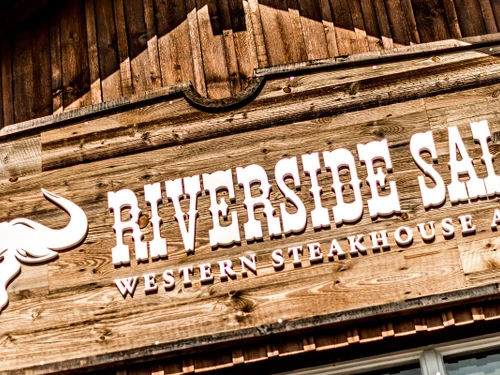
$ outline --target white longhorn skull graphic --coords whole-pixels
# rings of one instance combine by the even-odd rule
[[[75,204],[46,190],[42,189],[42,193],[48,200],[64,209],[70,216],[70,222],[65,228],[58,230],[51,229],[31,220],[23,218],[18,218],[8,222],[0,223],[0,313],[8,302],[7,286],[21,271],[21,262],[31,264],[41,263],[55,258],[59,254],[53,250],[63,250],[78,245],[86,236],[88,229],[88,220],[82,209]]]

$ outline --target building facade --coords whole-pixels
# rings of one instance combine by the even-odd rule
[[[499,281],[500,170],[496,156],[500,149],[500,62],[500,4],[492,0],[307,0],[133,0],[11,1],[1,4],[0,181],[2,243],[0,257],[0,374],[99,373],[168,375],[204,372],[216,374],[373,374],[428,375],[497,374],[500,367],[500,320]]]

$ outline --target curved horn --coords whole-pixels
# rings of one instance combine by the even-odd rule
[[[35,230],[37,234],[37,238],[40,238],[43,242],[42,246],[54,250],[62,250],[67,249],[79,244],[86,237],[88,229],[88,223],[87,218],[83,210],[74,203],[44,189],[42,189],[43,195],[50,201],[65,210],[70,216],[70,221],[65,228],[57,230],[51,229],[31,220],[22,218],[13,220],[9,223],[12,225],[20,224],[29,226]]]

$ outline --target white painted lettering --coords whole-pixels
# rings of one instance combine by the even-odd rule
[[[267,219],[270,236],[277,236],[281,235],[281,228],[279,218],[275,217],[275,210],[269,200],[271,189],[266,172],[261,166],[253,164],[244,168],[239,167],[236,169],[238,181],[243,188],[245,197],[244,204],[247,210],[248,216],[248,220],[244,225],[245,237],[247,241],[263,238],[262,231],[262,225],[255,217],[255,210],[256,206],[263,207],[264,213]],[[252,197],[251,190],[252,184],[260,184],[261,195],[257,197]]]
[[[118,279],[114,280],[115,284],[124,298],[126,298],[127,294],[130,294],[131,298],[132,297],[136,289],[138,281],[138,276],[133,276],[135,277],[131,277],[120,279]]]
[[[138,220],[141,213],[136,196],[132,190],[124,189],[117,192],[108,192],[108,205],[114,214],[114,223],[113,228],[116,235],[116,246],[112,248],[112,261],[114,265],[130,264],[130,257],[129,246],[123,243],[123,237],[127,231],[131,231],[130,234],[134,240],[136,259],[142,261],[148,261],[147,243],[143,241],[143,234],[138,224]],[[127,207],[130,208],[129,213],[130,217],[128,221],[121,221],[122,210]]]
[[[144,288],[144,292],[147,293],[152,292],[156,292],[158,289],[158,285],[156,282],[155,275],[154,273],[152,274],[147,274],[143,275],[145,285]]]
[[[344,222],[350,223],[355,222],[361,218],[363,214],[363,202],[361,194],[361,181],[358,177],[354,158],[350,151],[342,148],[329,152],[324,152],[323,155],[325,166],[331,171],[333,179],[332,189],[335,193],[337,204],[333,208],[333,213],[335,222],[338,226]],[[340,179],[340,170],[345,168],[349,171],[350,179],[349,185],[353,192],[354,196],[354,201],[346,204],[343,194],[345,185]]]
[[[214,277],[214,276],[211,269],[211,265],[209,263],[207,264],[202,264],[198,266],[200,273],[200,282],[205,283],[203,282],[208,282],[213,281]]]
[[[304,172],[310,176],[311,184],[310,192],[313,198],[315,207],[311,212],[311,216],[313,227],[316,229],[326,228],[330,227],[330,221],[328,209],[323,207],[321,199],[322,189],[318,183],[318,173],[321,171],[318,153],[308,154],[302,155],[302,161]]]
[[[198,196],[201,192],[200,179],[198,175],[190,177],[186,177],[182,179],[178,179],[165,182],[166,194],[168,198],[172,201],[175,211],[175,217],[178,223],[182,237],[185,249],[189,253],[194,252],[195,234],[195,230],[197,215],[197,204]],[[189,209],[187,216],[182,210],[180,203],[180,199],[184,194],[188,195],[190,200]],[[186,226],[185,217],[188,216],[188,229]],[[184,184],[184,190],[183,188],[182,181]]]
[[[304,204],[294,191],[288,187],[285,181],[287,177],[292,177],[295,187],[300,187],[300,180],[296,156],[291,158],[280,159],[275,167],[275,176],[276,182],[280,190],[288,201],[289,201],[296,207],[297,212],[293,214],[288,213],[285,203],[281,203],[280,206],[281,215],[283,223],[283,230],[285,234],[294,233],[300,233],[305,229],[307,221],[307,213]]]
[[[390,246],[388,242],[387,230],[381,230],[381,231],[369,233],[372,243],[372,250],[377,251],[378,251],[389,248]]]
[[[347,239],[349,243],[350,247],[350,254],[353,255],[357,255],[361,253],[361,254],[366,255],[366,252],[367,248],[361,244],[363,240],[364,235],[360,234],[356,236],[349,236]]]
[[[145,199],[151,207],[151,214],[150,223],[153,229],[153,240],[149,242],[150,253],[151,259],[156,259],[162,257],[167,257],[167,248],[166,239],[162,238],[160,232],[160,227],[162,220],[158,213],[158,203],[162,201],[161,186],[159,182],[154,184],[148,185],[144,185]]]
[[[310,256],[309,259],[311,263],[318,263],[323,261],[323,254],[321,253],[320,244],[317,242],[313,243],[311,243],[307,245],[309,252]]]
[[[420,234],[423,240],[429,242],[434,240],[435,238],[435,226],[433,221],[431,221],[427,223],[421,223],[417,224]],[[426,227],[427,225],[430,229],[430,233],[427,233]]]
[[[469,213],[468,215],[457,216],[462,226],[462,234],[471,234],[475,233],[476,229],[475,225],[473,225],[472,221],[472,217]]]
[[[336,239],[333,239],[331,243],[331,245],[330,250],[328,254],[328,258],[331,260],[333,260],[335,255],[341,256],[345,256],[345,252],[344,251],[341,247]]]
[[[241,272],[243,276],[247,276],[248,273],[247,268],[251,271],[256,275],[257,275],[257,271],[256,256],[252,254],[249,259],[246,257],[239,257],[240,262],[241,264],[241,268],[242,268]]]
[[[406,246],[412,243],[413,239],[413,232],[411,228],[403,226],[404,227],[400,227],[394,232],[394,236],[396,243],[400,246]],[[403,232],[405,237],[404,239],[403,237]]]
[[[469,156],[466,149],[457,127],[453,126],[448,128],[449,140],[449,148],[450,158],[449,165],[451,176],[451,182],[448,186],[448,191],[450,198],[450,202],[455,203],[461,201],[468,201],[468,199],[475,199],[479,197],[486,197],[486,191],[483,181],[477,177],[473,164],[473,160]],[[466,183],[459,180],[465,175],[469,175],[469,179]],[[461,157],[461,161],[457,159],[457,149]]]
[[[300,256],[302,253],[303,252],[302,245],[300,245],[298,246],[289,247],[288,249],[288,253],[289,257],[292,257],[293,255],[293,262],[294,266],[301,266],[301,263]]]
[[[276,270],[281,269],[284,265],[284,260],[283,253],[281,249],[277,249],[272,252],[272,264],[275,269]]]
[[[220,245],[231,245],[234,243],[240,243],[240,236],[237,212],[235,211],[231,212],[231,224],[227,226],[220,226],[220,215],[224,218],[228,218],[228,205],[223,197],[217,200],[217,192],[224,190],[228,190],[229,199],[235,199],[234,185],[231,170],[219,171],[210,174],[203,174],[203,181],[204,189],[209,192],[211,204],[210,207],[213,223],[213,228],[209,230],[209,239],[211,247],[216,247]]]
[[[446,190],[444,182],[441,176],[434,168],[432,164],[425,162],[421,155],[421,153],[426,151],[430,153],[433,161],[437,161],[437,154],[431,130],[427,132],[414,134],[411,138],[410,146],[412,157],[419,168],[430,178],[431,178],[435,185],[434,187],[429,187],[426,185],[424,176],[418,176],[418,180],[420,188],[423,203],[425,208],[442,205],[446,198]]]
[[[392,172],[392,164],[386,138],[382,141],[374,141],[365,145],[359,144],[357,145],[359,157],[365,164],[367,172],[367,182],[370,187],[372,198],[368,200],[369,213],[372,218],[379,216],[388,216],[401,211],[396,185],[394,181],[389,182],[390,193],[387,195],[379,196],[379,188],[384,191],[387,187],[386,176],[383,172],[381,167],[377,167],[377,171],[375,174],[374,164],[376,160],[380,160],[384,162],[388,172]]]

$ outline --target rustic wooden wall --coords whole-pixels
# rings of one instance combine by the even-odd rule
[[[38,128],[2,141],[0,186],[2,193],[0,223],[24,216],[52,227],[63,227],[68,215],[43,199],[39,188],[46,188],[75,202],[85,210],[89,219],[89,235],[80,247],[61,253],[57,260],[39,266],[24,266],[21,275],[9,286],[10,304],[0,313],[1,370],[45,373],[169,353],[233,339],[254,338],[353,318],[348,311],[364,311],[372,316],[384,311],[393,314],[423,305],[422,298],[457,291],[464,300],[478,295],[462,291],[500,281],[497,233],[489,229],[498,198],[485,199],[427,210],[423,208],[416,177],[421,174],[408,152],[411,134],[432,130],[439,154],[437,168],[449,184],[447,126],[458,126],[481,178],[486,175],[479,146],[474,143],[468,124],[473,121],[488,120],[493,137],[491,149],[495,155],[499,148],[500,46],[482,48],[338,70],[325,70],[283,77],[269,77],[256,99],[241,108],[217,113],[201,111],[176,92],[161,102],[46,128]],[[186,255],[171,204],[165,199],[159,210],[164,219],[161,231],[169,244],[169,259],[115,268],[111,262],[111,249],[114,245],[113,218],[108,209],[106,192],[127,188],[136,192],[146,215],[150,212],[143,200],[142,185],[258,163],[272,176],[275,163],[282,158],[344,147],[356,154],[356,144],[387,138],[394,169],[389,179],[397,183],[403,213],[372,221],[367,212],[359,223],[320,231],[313,230],[310,220],[304,233],[256,242],[212,250],[208,242],[208,230],[212,225],[207,194],[200,195],[195,255]],[[390,232],[403,225],[414,228],[419,221],[437,221],[452,216],[457,234],[449,241],[438,235],[433,243],[424,243],[417,234],[413,246],[399,249],[391,239],[391,250],[311,265],[306,259],[298,269],[288,261],[284,271],[276,272],[270,264],[271,250],[317,241],[327,248],[333,237],[342,241],[350,235],[386,229]],[[224,259],[236,260],[241,253],[255,253],[259,266],[258,275],[223,282],[216,271],[214,284],[203,285],[196,281],[188,288],[179,283],[174,290],[145,295],[141,285],[132,298],[123,299],[113,282],[115,278],[152,273],[191,264],[212,263]],[[330,173],[323,168],[320,177],[325,208],[335,205]],[[470,212],[478,229],[475,236],[461,236],[456,216]],[[313,205],[309,193],[310,179],[301,172],[302,189],[297,192],[310,210]],[[236,187],[236,200],[229,205],[244,222],[243,190]],[[276,209],[284,199],[274,184],[271,200]],[[370,196],[369,187],[363,183],[364,203]],[[366,169],[359,164],[358,177],[366,179]],[[446,295],[430,304],[454,300]],[[495,285],[489,293],[495,297],[499,291]],[[144,228],[146,239],[151,239],[151,230]]]
[[[1,43],[0,127],[35,118],[191,80],[200,95],[216,98],[230,97],[242,90],[256,68],[343,56],[370,51],[387,50],[398,46],[498,32],[500,21],[500,7],[496,1],[481,0],[265,0],[68,0],[55,2],[4,36]]]

